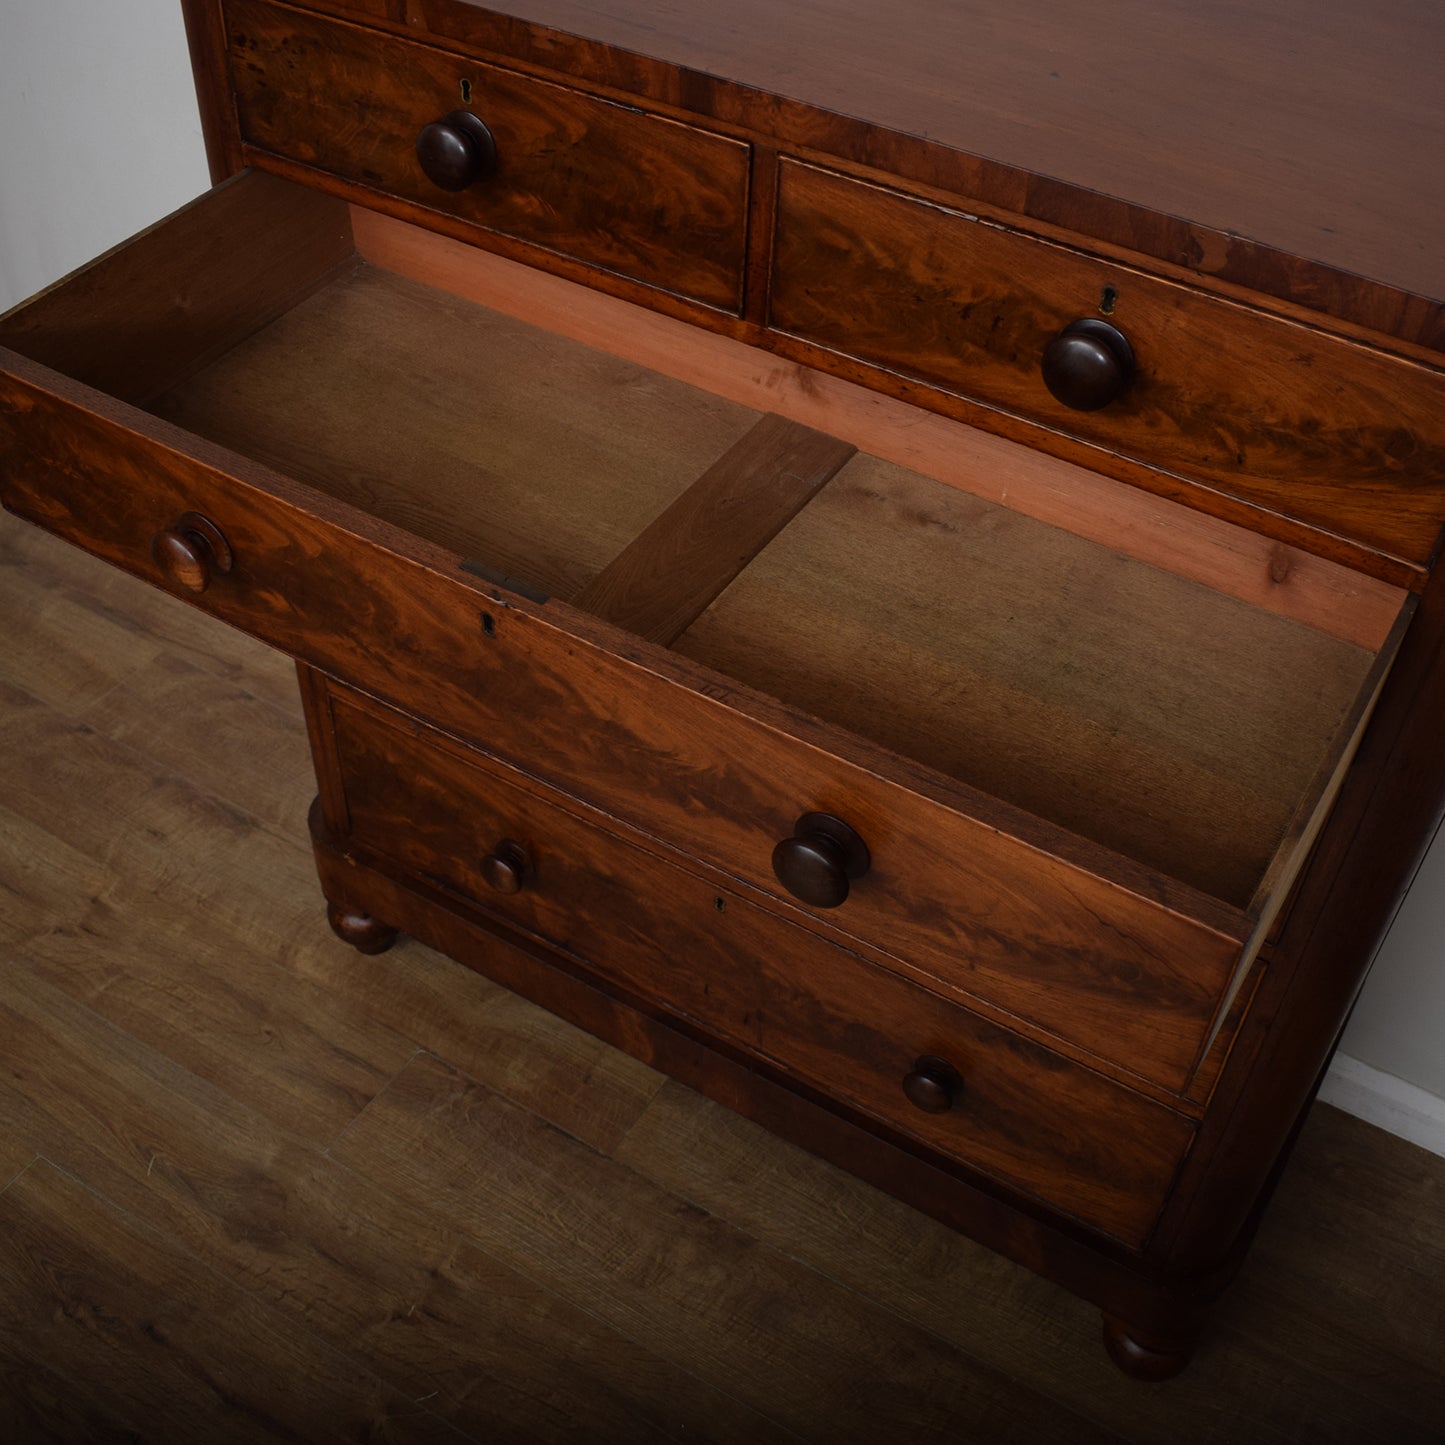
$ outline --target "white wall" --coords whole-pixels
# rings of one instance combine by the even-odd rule
[[[0,0],[0,311],[188,200],[208,184],[178,0]],[[1367,984],[1324,1096],[1445,1154],[1445,841],[1431,852]]]
[[[0,0],[0,311],[195,197],[209,183],[178,0]]]

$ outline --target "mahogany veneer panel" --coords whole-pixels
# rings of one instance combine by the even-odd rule
[[[252,0],[233,0],[226,8],[242,135],[250,144],[384,192],[733,312],[741,307],[749,160],[747,145],[585,94],[470,60]],[[415,157],[419,129],[465,104],[482,117],[496,141],[496,174],[460,192],[447,192],[428,181]]]
[[[644,94],[677,98],[731,119],[787,118],[795,144],[813,143],[868,163],[929,172],[926,179],[1080,231],[1441,346],[1445,254],[1427,240],[1445,231],[1440,188],[1423,183],[1445,152],[1445,96],[1439,84],[1445,20],[1437,6],[1386,0],[1362,14],[1352,0],[1270,0],[1244,8],[1113,0],[1082,7],[1063,0],[974,0],[962,7],[907,0],[881,7],[872,0],[738,0],[724,8],[704,0],[487,0],[410,0],[411,26],[513,49],[538,63],[557,58]],[[354,10],[359,0],[308,0],[316,9]],[[785,111],[775,95],[801,102],[802,114]],[[693,71],[681,86],[674,67]]]
[[[889,190],[785,160],[781,168],[770,321],[784,331],[1037,420],[1116,452],[1418,563],[1431,559],[1445,512],[1445,422],[1439,411],[1440,373],[1387,355]],[[1054,399],[1044,385],[1040,362],[1048,343],[1071,321],[1103,314],[1131,340],[1138,371],[1122,396],[1096,412],[1074,411]]]

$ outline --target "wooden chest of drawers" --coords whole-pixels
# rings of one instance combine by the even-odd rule
[[[5,506],[296,656],[318,772],[313,841],[334,928],[367,951],[411,931],[1099,1302],[1116,1360],[1145,1375],[1184,1363],[1202,1305],[1236,1264],[1390,910],[1442,806],[1440,588],[1431,569],[1445,515],[1445,410],[1436,301],[1302,257],[1182,265],[1171,226],[914,135],[880,101],[876,119],[768,87],[774,61],[726,80],[688,67],[664,32],[644,54],[612,32],[658,18],[639,0],[586,30],[456,0],[189,0],[187,11],[219,185],[203,199],[0,320],[0,428]]]

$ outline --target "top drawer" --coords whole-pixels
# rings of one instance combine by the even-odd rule
[[[745,246],[749,148],[741,143],[634,109],[447,53],[254,0],[232,0],[226,11],[239,122],[246,144],[483,227],[733,313],[740,309]],[[496,143],[496,169],[458,192],[429,181],[415,154],[419,131],[457,109],[468,109],[485,123]]]
[[[1008,411],[1267,509],[1418,564],[1430,561],[1445,509],[1445,377],[1427,368],[904,195],[792,160],[781,171],[770,321],[784,332]],[[1074,410],[1054,398],[1042,378],[1044,348],[1072,321],[1104,315],[1132,345],[1137,371],[1119,398],[1093,411]]]

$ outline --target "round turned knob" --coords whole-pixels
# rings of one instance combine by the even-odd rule
[[[945,1060],[930,1055],[917,1058],[912,1069],[903,1079],[903,1091],[911,1103],[921,1110],[931,1113],[943,1113],[950,1110],[963,1087],[963,1081],[957,1070]]]
[[[850,880],[857,880],[867,874],[871,859],[866,845],[849,825],[829,814],[808,812],[797,821],[793,835],[777,844],[772,855],[773,870],[778,879],[794,897],[815,908],[830,908],[840,906],[849,896]]]
[[[531,879],[533,871],[529,855],[521,845],[509,839],[504,839],[482,860],[481,871],[483,879],[491,889],[500,893],[515,894]]]
[[[164,577],[176,587],[198,594],[205,591],[213,574],[228,574],[233,566],[233,552],[224,536],[214,524],[200,514],[187,512],[170,527],[155,534],[151,543],[152,558]]]
[[[1083,318],[1067,325],[1044,351],[1042,362],[1043,379],[1052,395],[1066,406],[1079,411],[1096,411],[1116,400],[1129,386],[1136,370],[1133,348],[1124,334],[1109,323],[1093,318]]]
[[[416,142],[416,154],[422,170],[433,184],[446,191],[461,191],[492,174],[497,165],[497,149],[492,133],[480,118],[465,109],[456,109],[442,118],[423,127]]]

